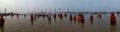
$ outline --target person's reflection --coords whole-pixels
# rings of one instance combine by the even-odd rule
[[[70,22],[71,24],[73,19],[71,13],[70,15]]]
[[[81,22],[79,20],[78,22],[79,26]]]
[[[116,25],[111,25],[110,28],[110,32],[115,32],[117,30]]]
[[[91,15],[90,18],[90,23],[93,24],[93,15]]]
[[[4,20],[3,16],[0,16],[0,26],[1,32],[4,32],[4,24],[5,20]]]
[[[111,25],[116,25],[116,17],[114,13],[111,13],[110,18]]]
[[[76,24],[76,15],[74,15],[74,24]]]
[[[33,13],[30,17],[31,23],[31,28],[33,29],[34,24],[34,20],[33,16],[34,18]]]
[[[4,32],[5,31],[4,26],[0,26],[0,28],[1,32]]]

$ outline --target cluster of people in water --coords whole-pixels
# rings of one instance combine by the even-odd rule
[[[69,20],[72,21],[74,21],[75,24],[77,20],[79,24],[81,21],[81,23],[85,23],[85,19],[83,18],[85,18],[83,14],[74,15],[70,14],[68,16],[65,12],[65,14],[59,13],[61,14],[43,14],[37,15],[31,14],[31,21],[32,21],[38,17],[47,17],[50,22],[51,22],[51,17],[55,18],[53,19],[56,20],[56,17],[60,17],[58,18],[63,19],[65,16],[65,18],[69,16]],[[110,21],[111,25],[116,25],[116,17],[114,13],[111,13],[110,17]],[[93,25],[94,18],[92,13],[89,18],[90,18],[90,23],[92,23]],[[102,16],[101,14],[97,14],[98,18],[100,18],[101,20]]]
[[[110,24],[112,25],[116,25],[117,23],[116,17],[115,13],[111,13],[110,18]],[[91,23],[93,23],[93,19],[94,19],[93,15],[91,15],[90,18]],[[98,14],[98,18],[100,18],[101,20],[102,15],[100,14]]]
[[[84,15],[83,14],[73,15],[73,17],[70,13],[70,21],[74,21],[75,24],[78,19],[78,23],[80,24],[81,23],[85,23]],[[77,18],[77,16],[78,16],[78,17]]]

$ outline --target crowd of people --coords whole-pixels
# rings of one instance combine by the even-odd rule
[[[51,15],[54,19],[55,21],[57,16],[58,17],[61,19],[63,19],[65,16],[65,19],[68,15],[71,22],[73,19],[75,23],[77,20],[78,22],[85,23],[85,19],[83,18],[85,18],[83,14],[74,15],[70,14],[70,15],[59,13],[61,14],[54,14],[50,15],[52,14],[47,14],[35,15],[31,14],[31,21],[32,21],[38,17],[47,17],[50,22],[51,20]],[[111,25],[116,25],[116,17],[114,13],[111,13],[110,17],[110,21]],[[90,23],[93,23],[94,19],[93,13],[92,15],[91,13],[89,20],[90,18]],[[100,18],[101,20],[102,15],[100,14],[98,14],[98,18]]]

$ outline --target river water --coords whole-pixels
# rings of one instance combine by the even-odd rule
[[[47,19],[49,18],[47,17],[38,17],[32,21],[30,19],[32,18],[29,16],[21,16],[23,15],[15,16],[17,15],[13,16],[4,16],[5,22],[3,27],[0,27],[0,32],[120,32],[120,15],[115,13],[116,18],[117,22],[116,25],[111,25],[110,22],[110,15],[112,14],[101,14],[100,18],[97,14],[93,14],[93,15],[92,14],[83,14],[84,16],[85,23],[82,23],[77,20],[79,19],[74,20],[70,20],[70,16],[68,13],[66,17],[63,15],[63,18],[58,17],[58,15],[54,20],[54,18],[52,15],[50,19],[52,20]],[[75,15],[77,19],[78,18],[78,14],[71,14],[73,18]],[[93,16],[93,20],[94,21],[89,20],[92,19],[89,17],[92,15]]]

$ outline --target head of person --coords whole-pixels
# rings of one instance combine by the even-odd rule
[[[112,15],[114,15],[113,11],[111,14]]]
[[[0,18],[3,18],[2,14],[1,16],[0,14]]]

